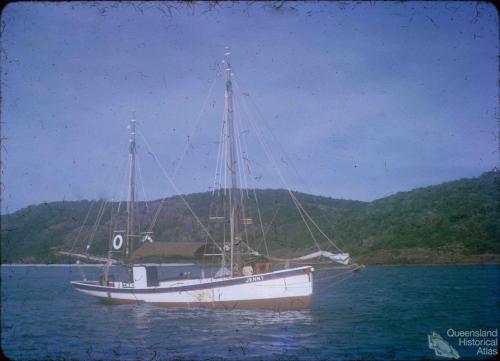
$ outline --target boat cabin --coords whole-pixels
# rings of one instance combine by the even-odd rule
[[[149,287],[154,287],[159,286],[159,283],[157,266],[147,266],[140,265],[132,267],[132,271],[134,287],[138,288]]]

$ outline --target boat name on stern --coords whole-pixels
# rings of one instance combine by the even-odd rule
[[[264,277],[262,276],[253,276],[248,278],[247,278],[245,282],[248,283],[252,282],[263,281],[264,279]]]

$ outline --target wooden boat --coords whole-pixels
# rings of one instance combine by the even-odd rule
[[[136,234],[135,210],[136,126],[135,115],[130,122],[130,165],[129,190],[126,231],[114,231],[101,279],[94,281],[83,280],[70,282],[76,290],[108,302],[117,303],[150,303],[163,306],[182,307],[200,307],[229,309],[248,308],[284,310],[285,309],[301,309],[309,307],[313,291],[313,267],[304,263],[315,257],[325,257],[332,261],[347,265],[350,261],[349,253],[334,254],[320,250],[309,255],[285,260],[262,255],[247,244],[243,238],[242,226],[253,224],[253,220],[245,216],[242,204],[239,200],[240,189],[238,183],[238,160],[242,156],[237,154],[236,134],[234,122],[233,97],[233,72],[229,59],[229,51],[227,51],[223,62],[226,76],[225,83],[225,106],[221,137],[224,148],[219,154],[227,154],[225,162],[221,161],[230,179],[230,187],[223,190],[226,195],[225,216],[216,215],[209,219],[220,222],[230,236],[228,241],[224,240],[218,244],[195,214],[193,215],[214,242],[217,253],[206,255],[220,257],[220,269],[214,276],[193,278],[184,276],[163,280],[158,277],[158,270],[155,266],[130,263],[135,240],[139,238],[143,242],[152,242],[152,232],[148,231],[140,235]],[[109,279],[109,267],[120,264],[129,270],[130,278],[126,281],[115,282]],[[263,266],[254,261],[256,257],[284,261],[285,269],[272,271],[269,262]],[[317,225],[298,202],[293,193],[288,190],[303,219],[308,216],[313,225]],[[301,266],[289,268],[290,261],[301,262]],[[85,255],[73,253],[80,258],[91,257],[86,251]],[[113,255],[123,255],[123,261],[113,259]],[[103,261],[103,257],[93,257],[98,261]],[[164,172],[168,179],[175,185],[170,177]],[[187,202],[182,198],[191,212],[192,211]],[[60,252],[68,256],[72,252]]]

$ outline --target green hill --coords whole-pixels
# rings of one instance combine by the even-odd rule
[[[343,200],[300,193],[294,193],[307,211],[319,225],[341,248],[362,260],[374,263],[399,262],[407,263],[424,262],[453,262],[479,254],[500,254],[499,173],[487,172],[477,178],[459,180],[400,193],[370,202]],[[111,207],[105,207],[100,223],[94,226],[102,202],[78,201],[63,201],[30,206],[11,214],[1,216],[1,263],[26,262],[52,263],[61,262],[61,258],[54,255],[54,249],[70,249],[82,251],[95,230],[90,250],[94,254],[104,254],[110,237],[111,223]],[[314,244],[309,233],[286,190],[256,190],[268,247],[273,254],[284,255],[296,254],[312,249]],[[155,242],[181,242],[206,241],[206,236],[179,196],[165,199],[154,230]],[[208,224],[208,215],[222,215],[222,197],[213,197],[211,192],[185,195],[186,199],[204,224],[208,226],[216,239],[223,239],[222,227]],[[254,218],[254,224],[247,228],[245,239],[261,251],[265,249],[253,190],[243,192],[248,208],[245,217]],[[137,215],[142,231],[150,223],[161,201],[138,204]],[[125,222],[125,207],[122,203],[120,213],[114,218],[119,227]],[[316,231],[315,236],[324,248],[327,244]],[[90,212],[85,226],[81,227],[90,207]],[[115,210],[119,204],[113,204]]]

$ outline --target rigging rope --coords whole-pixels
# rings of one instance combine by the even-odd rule
[[[237,162],[243,166],[238,167],[238,173],[240,180],[240,186],[241,190],[246,189],[246,194],[248,198],[248,184],[244,172],[243,159],[243,155],[241,141],[241,126],[239,116],[239,108],[236,102],[234,104],[234,112],[235,116],[233,121],[235,130],[236,138],[236,150]]]
[[[89,209],[82,225],[76,237],[70,250],[70,253],[72,253],[82,230],[84,227],[88,219],[90,214],[93,207],[97,202],[92,199]],[[78,259],[77,263],[77,267],[83,280],[86,281],[86,277],[80,262]],[[113,204],[111,203],[110,227],[113,227]],[[123,161],[119,169],[118,175],[122,172],[126,163],[127,162]],[[113,189],[116,189],[116,184],[120,181],[118,176],[114,184],[115,186]],[[90,246],[88,243],[88,247],[84,250],[86,254]],[[109,260],[112,254],[108,251],[108,258]],[[120,208],[121,199],[118,205],[118,212]],[[127,176],[126,172],[123,173]],[[111,231],[112,234],[112,228]]]
[[[85,250],[85,253],[88,253],[88,249],[89,250],[95,236],[98,227],[104,212],[105,205],[109,202],[103,200],[97,216],[97,218],[92,230],[90,237]]]
[[[265,247],[266,253],[269,257],[269,251],[266,238],[266,234],[265,233],[262,219],[259,204],[257,194],[255,188],[253,188],[253,191],[256,203],[257,210],[258,214],[259,222],[262,233],[262,235]]]
[[[252,181],[256,180],[251,178],[252,174],[251,163],[250,159],[247,157],[249,156],[248,147],[246,140],[246,136],[243,136],[243,134],[248,133],[250,129],[245,129],[247,130],[243,130],[242,129],[240,139],[243,141],[241,142],[242,148],[242,156],[243,160],[242,162],[243,166],[246,166],[246,170],[247,170],[246,174]],[[243,115],[240,110],[240,106],[239,99],[237,96],[235,104],[235,109],[237,109],[237,113],[241,116],[242,122],[238,124],[242,125],[243,127]],[[249,197],[248,190],[249,189],[248,182],[246,182],[247,197]],[[246,176],[245,179],[246,181]]]
[[[350,273],[351,273],[358,270],[359,269],[363,268],[363,266],[355,264],[354,263],[354,268],[351,268],[344,272],[332,275],[326,275],[321,277],[317,277],[316,280],[319,282],[325,281],[327,280],[334,279],[343,275],[343,274]]]
[[[118,195],[119,200],[116,213],[119,215],[121,207],[122,202],[123,203],[122,199],[124,199],[124,194],[126,190],[126,184],[129,174],[127,171],[126,163],[127,165],[126,158],[125,158],[120,169],[120,173],[124,172],[123,173],[124,176],[122,180],[121,187],[118,189],[121,189],[121,193],[120,191]],[[119,182],[119,178],[117,178],[117,183]],[[119,173],[118,176],[119,177]]]
[[[267,156],[269,160],[272,164],[285,187],[292,199],[301,217],[318,249],[321,250],[321,248],[314,235],[301,210],[297,205],[297,201],[294,195],[283,176],[273,156],[271,151],[269,150],[267,144],[263,140],[257,126],[253,121],[249,115],[248,117],[249,122],[254,130],[258,140]],[[246,107],[246,103],[243,103],[248,115],[250,114]],[[235,85],[239,90],[239,87],[235,80]]]
[[[234,112],[235,116],[233,121],[235,134],[236,152],[236,163],[243,165],[243,157],[241,143],[241,132],[239,118],[239,109],[234,102]],[[247,216],[244,205],[245,193],[244,189],[246,190],[246,194],[248,199],[248,186],[244,172],[244,168],[241,166],[237,167],[238,171],[238,175],[240,180],[239,190],[240,196],[239,202],[242,213],[241,215],[244,220]],[[249,242],[248,226],[246,220],[243,224],[243,228],[245,233],[245,239]],[[237,222],[242,222],[238,218]]]
[[[224,150],[224,164],[223,162],[224,168],[224,188],[223,186],[225,196],[227,193],[227,182],[228,178],[227,171],[229,167],[230,169],[230,165],[228,165],[229,151],[229,147],[225,145]],[[229,135],[225,132],[224,137],[226,143]],[[226,112],[228,111],[224,110],[224,122],[226,122],[227,121],[226,116]],[[228,130],[226,126],[226,131],[227,133]],[[226,109],[227,108],[227,105],[225,105]]]
[[[322,291],[338,286],[340,283],[350,278],[355,274],[353,273],[359,269],[363,269],[365,267],[361,265],[356,265],[356,267],[344,272],[335,275],[320,277],[316,279],[318,282],[322,282],[326,280],[333,279],[345,275],[347,275],[334,283],[323,288],[322,287]]]
[[[85,281],[87,280],[84,271],[83,273],[83,269],[82,269],[80,261],[78,261],[78,269],[83,280]]]
[[[146,193],[144,184],[144,180],[142,175],[142,171],[139,159],[139,156],[136,155],[137,159],[137,163],[139,172],[139,177],[143,192],[144,200],[146,207],[147,211],[149,211],[149,208],[147,200],[148,199]],[[140,225],[139,228],[140,230]]]
[[[196,220],[200,226],[207,235],[218,248],[222,250],[220,246],[213,238],[194,211],[189,204],[185,198],[181,193],[174,182],[160,162],[157,156],[153,151],[143,134],[139,131],[140,136],[142,137],[149,151],[153,156],[164,175],[174,190],[184,203],[193,216]]]
[[[248,157],[248,148],[246,141],[246,137],[242,136],[243,133],[240,129],[240,136],[239,141],[241,141],[241,146],[240,151],[242,152],[242,165],[244,159],[247,170],[247,176],[251,176],[252,173],[250,161]],[[261,214],[260,207],[256,190],[256,184],[254,184],[253,189],[253,193],[255,200],[259,221],[260,226],[262,234],[262,239],[266,250],[266,254],[269,255],[269,251],[266,236],[264,229],[263,222]],[[236,97],[235,108],[237,115],[241,116],[241,120],[243,120],[243,115],[240,110],[240,106],[239,97]],[[248,189],[248,184],[246,181],[246,185],[247,198],[249,198]],[[239,126],[241,126],[242,122],[238,122]],[[243,153],[247,155],[245,158],[243,155]],[[248,177],[244,177],[245,181]],[[239,95],[238,93],[235,94]]]
[[[96,201],[92,200],[88,211],[84,219],[84,221],[79,230],[72,244],[72,246],[70,250],[71,252],[73,251],[79,237],[87,221],[91,211]]]
[[[281,204],[276,210],[272,218],[271,219],[270,223],[269,223],[266,231],[265,232],[266,236],[268,232],[269,232],[273,222],[277,215],[281,207]]]
[[[315,227],[337,250],[342,251],[321,229],[301,204],[291,190],[283,176],[279,167],[270,150],[267,145],[264,141],[260,130],[254,121],[250,118],[250,112],[246,103],[243,98],[243,104],[247,114],[249,122],[253,127],[259,141],[265,152],[268,159],[272,162],[277,173],[291,197],[294,203],[297,208],[302,219],[308,230],[318,249],[321,250],[321,248],[315,237],[304,216],[304,214]],[[235,86],[240,90],[238,83],[237,83],[235,79]]]
[[[188,151],[191,144],[191,140],[195,134],[199,127],[201,121],[201,117],[207,105],[217,80],[220,75],[220,71],[217,71],[214,80],[213,80],[206,97],[196,119],[195,124],[191,133],[188,137],[188,140],[179,159],[178,163],[177,163],[172,176],[172,179],[175,179],[180,168]],[[148,228],[148,232],[151,232],[155,225],[157,221],[158,217],[166,198],[162,198],[158,206],[153,220]]]
[[[220,189],[221,185],[220,175],[223,163],[221,164],[220,164],[222,156],[222,152],[225,147],[225,141],[224,137],[225,129],[225,120],[223,115],[219,136],[219,140],[217,153],[217,157],[216,166],[214,174],[214,180],[212,192],[213,196],[216,190],[216,189]]]
[[[304,180],[301,175],[297,170],[294,164],[293,159],[287,156],[287,153],[272,130],[256,103],[250,93],[246,93],[256,111],[257,114],[264,124],[268,130],[267,134],[271,135],[273,139],[275,144],[276,144],[286,160],[286,164],[289,165],[294,172],[296,177],[298,178],[300,182],[305,188],[309,189],[308,185]]]

